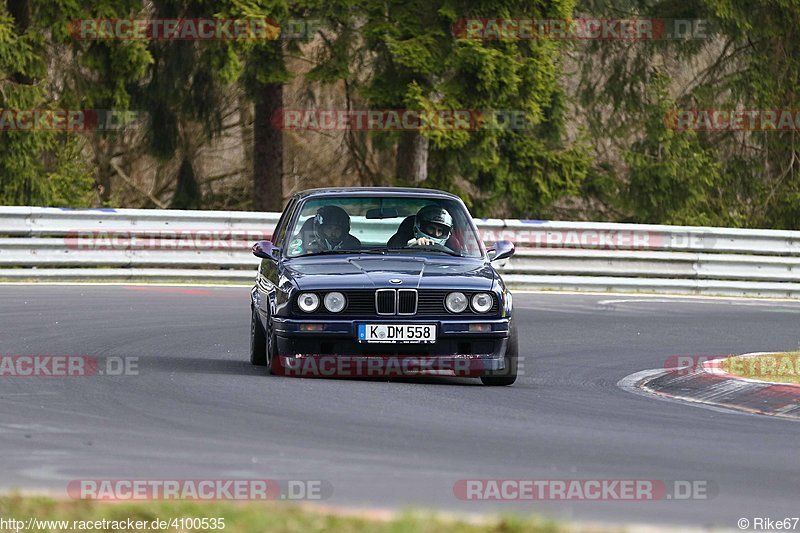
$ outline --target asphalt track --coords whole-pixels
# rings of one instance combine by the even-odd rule
[[[3,488],[46,489],[61,495],[73,479],[181,479],[216,478],[323,479],[335,487],[327,505],[388,508],[431,508],[469,512],[541,512],[548,516],[593,521],[717,526],[735,529],[738,517],[797,517],[800,491],[800,425],[794,421],[714,410],[632,394],[615,386],[621,378],[638,371],[661,367],[671,354],[711,355],[796,348],[800,343],[800,303],[564,294],[517,294],[515,301],[525,373],[513,388],[487,388],[475,380],[432,380],[404,382],[274,378],[248,364],[248,290],[244,288],[199,288],[0,285],[0,354],[79,354],[139,358],[139,375],[79,377],[0,377],[0,484]],[[476,478],[709,480],[720,490],[712,500],[640,502],[477,502],[456,500],[452,487],[457,480]]]

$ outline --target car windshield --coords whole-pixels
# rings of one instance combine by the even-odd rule
[[[478,258],[483,257],[483,251],[469,214],[460,202],[451,199],[414,197],[360,197],[333,196],[308,199],[303,205],[299,216],[289,234],[285,253],[289,257],[355,252],[393,254],[444,254],[456,256]]]

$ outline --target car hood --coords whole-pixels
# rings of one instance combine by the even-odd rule
[[[372,288],[449,288],[471,290],[491,290],[494,281],[495,273],[492,267],[480,259],[441,257],[421,257],[326,256],[320,257],[296,258],[284,264],[289,277],[293,278],[301,290]],[[389,280],[400,280],[393,283]]]

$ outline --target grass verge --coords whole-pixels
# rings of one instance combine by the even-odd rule
[[[0,531],[29,532],[87,531],[198,531],[223,531],[227,533],[255,533],[270,532],[303,533],[322,532],[451,533],[515,532],[552,533],[567,531],[554,522],[535,518],[502,517],[467,521],[431,513],[409,512],[393,516],[368,511],[360,513],[273,502],[225,502],[157,501],[114,503],[87,500],[67,501],[38,496],[0,495]],[[8,523],[8,519],[19,520],[19,524]],[[30,519],[39,520],[29,528]],[[137,522],[147,525],[142,529],[138,528]]]
[[[800,350],[795,352],[775,353],[753,356],[738,356],[727,358],[720,363],[721,369],[730,374],[740,377],[758,380],[775,382],[800,384]]]

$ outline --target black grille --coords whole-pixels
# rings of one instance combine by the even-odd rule
[[[446,296],[454,290],[419,290],[417,316],[434,315],[453,315],[447,311],[444,303]],[[479,316],[487,316],[496,315],[499,309],[499,305],[496,297],[493,293],[489,293],[492,297],[493,302],[492,307],[486,314],[480,314],[473,312],[471,306],[457,316],[468,316],[472,315]],[[462,291],[471,302],[472,295],[480,291]]]
[[[398,289],[398,314],[403,315],[412,315],[416,313],[417,309],[417,291],[414,289]]]
[[[445,308],[444,301],[446,296],[450,291],[441,291],[436,290],[432,291],[420,291],[419,295],[418,310],[417,314],[420,315],[448,314]]]
[[[395,289],[380,289],[376,291],[375,303],[376,301],[376,312],[379,314],[395,314]]]
[[[312,315],[317,315],[349,317],[372,317],[376,315],[376,303],[384,299],[386,307],[381,307],[381,313],[385,308],[390,314],[395,314],[395,295],[393,289],[379,293],[383,295],[376,299],[376,291],[372,289],[352,289],[341,291],[345,296],[347,302],[345,310],[339,313],[329,313],[322,304]],[[445,296],[453,290],[423,289],[417,291],[401,288],[397,298],[399,313],[413,312],[412,303],[417,303],[415,316],[454,316],[446,310],[444,304]],[[499,308],[498,300],[491,292],[493,300],[493,305],[490,311],[482,315],[475,313],[469,308],[459,316],[492,316],[497,315]],[[295,298],[292,305],[293,313],[302,316],[310,316],[299,309]],[[476,291],[463,291],[469,300]],[[317,292],[321,301],[327,291]],[[412,297],[417,301],[412,302]]]
[[[357,315],[371,315],[375,313],[375,294],[373,290],[354,290],[352,291],[346,291],[347,305],[342,314]]]

